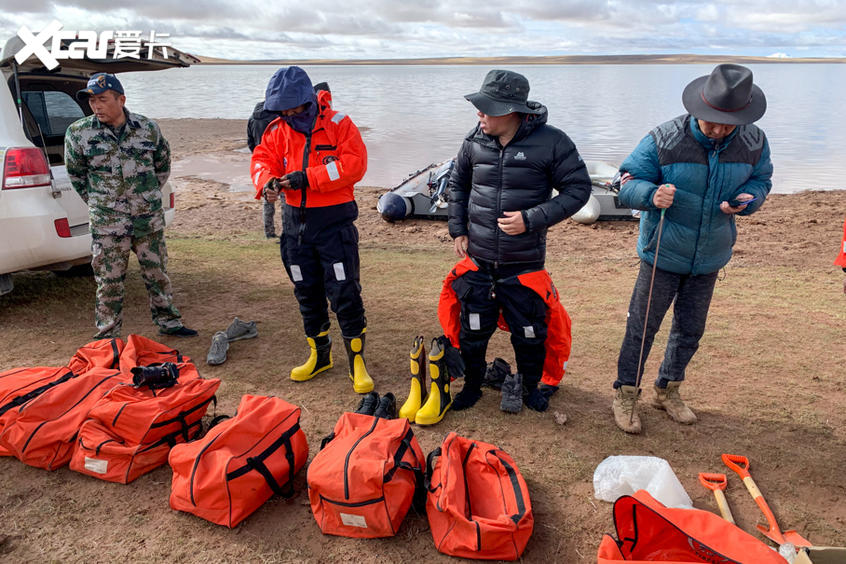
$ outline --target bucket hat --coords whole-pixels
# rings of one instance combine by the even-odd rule
[[[690,114],[699,119],[714,123],[734,125],[742,125],[755,122],[763,116],[766,110],[766,99],[761,89],[753,83],[753,75],[750,69],[737,64],[721,64],[716,66],[710,75],[702,76],[689,83],[684,90],[682,97],[684,106]]]
[[[479,91],[465,95],[465,99],[471,102],[478,110],[487,115],[495,117],[515,112],[533,114],[538,114],[543,111],[541,106],[534,102],[530,102],[534,107],[528,105],[529,81],[522,75],[512,71],[495,69],[488,72]]]

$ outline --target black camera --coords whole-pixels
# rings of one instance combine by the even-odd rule
[[[162,364],[154,364],[146,366],[136,366],[131,369],[133,376],[133,385],[136,387],[146,386],[153,390],[167,388],[173,386],[177,381],[179,374],[179,369],[177,365],[171,362],[167,362]]]

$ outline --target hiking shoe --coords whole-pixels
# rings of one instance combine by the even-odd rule
[[[519,372],[507,375],[501,387],[502,397],[500,407],[501,410],[508,413],[519,413],[523,405],[523,395],[522,376]]]
[[[226,332],[222,331],[218,331],[213,335],[211,346],[208,352],[206,362],[210,365],[219,365],[224,363],[227,358],[227,352],[229,348],[229,341]]]
[[[183,337],[193,337],[198,335],[197,331],[186,327],[182,326],[174,329],[160,329],[159,332],[160,335],[172,336]]]
[[[372,391],[363,396],[355,412],[362,414],[373,415],[380,402],[379,393]]]
[[[226,328],[225,333],[229,342],[235,341],[243,339],[253,338],[257,336],[256,321],[244,322],[235,317],[232,323]]]
[[[396,400],[394,394],[388,392],[379,399],[378,404],[373,413],[374,417],[389,419],[396,419]]]
[[[692,424],[696,422],[697,418],[695,414],[682,400],[679,393],[680,381],[671,381],[667,383],[667,387],[662,389],[656,385],[655,390],[656,396],[652,402],[653,407],[666,411],[670,418],[679,423],[686,424]]]
[[[635,434],[639,434],[642,429],[641,421],[638,413],[636,404],[640,391],[634,386],[628,386],[624,385],[617,388],[612,405],[612,409],[616,425],[622,430],[628,433]]]
[[[497,357],[494,361],[488,364],[484,378],[483,385],[499,390],[501,387],[505,379],[511,372],[510,365],[504,360]]]

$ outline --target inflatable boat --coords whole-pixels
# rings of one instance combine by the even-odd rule
[[[454,159],[443,162],[432,164],[413,173],[396,187],[382,195],[377,204],[377,210],[385,221],[391,222],[400,221],[407,218],[417,218],[446,220],[448,216],[448,186],[450,174],[454,165]],[[633,210],[622,205],[617,197],[620,185],[617,167],[602,161],[585,161],[591,180],[592,192],[588,202],[571,219],[580,223],[589,224],[599,220],[628,220],[637,219],[637,215]]]

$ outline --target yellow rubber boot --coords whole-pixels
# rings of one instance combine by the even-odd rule
[[[410,353],[410,362],[411,384],[410,390],[408,398],[399,411],[399,418],[407,418],[410,422],[414,422],[416,415],[423,403],[423,399],[425,391],[425,350],[422,336],[419,336],[414,339]]]
[[[349,376],[353,383],[355,393],[363,394],[372,391],[374,387],[373,381],[367,371],[366,364],[364,358],[365,339],[366,327],[359,336],[351,338],[344,337],[344,341],[349,361],[350,370]]]
[[[323,330],[315,337],[307,337],[307,341],[310,348],[310,353],[308,358],[305,363],[292,369],[290,375],[291,380],[298,382],[303,382],[311,379],[316,375],[333,367],[333,363],[331,353],[331,339],[328,334],[329,328],[328,323]]]
[[[416,412],[415,421],[418,425],[433,425],[442,420],[452,403],[450,392],[450,376],[446,368],[446,363],[444,357],[445,351],[442,341],[445,337],[433,339],[428,359],[429,363],[429,373],[431,380],[431,385],[427,402]]]

